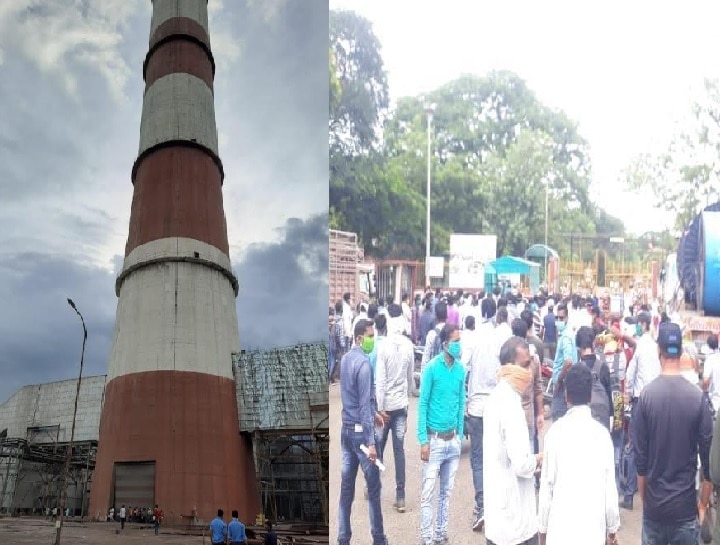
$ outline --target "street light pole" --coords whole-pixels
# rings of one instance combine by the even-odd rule
[[[549,214],[549,187],[550,179],[546,177],[545,190],[545,212],[544,239],[544,250],[545,262],[544,266],[545,272],[545,282],[549,293],[551,292],[549,284],[548,265],[548,230],[549,220],[548,222]]]
[[[70,441],[66,451],[66,456],[63,483],[63,487],[61,492],[60,509],[59,517],[56,523],[56,533],[54,545],[60,545],[61,535],[67,501],[67,492],[71,459],[74,442],[74,436],[75,432],[77,411],[82,375],[84,359],[84,353],[87,337],[87,331],[83,317],[72,300],[68,298],[67,302],[77,314],[80,318],[83,329],[83,339],[80,363],[80,370],[77,385],[74,407]]]
[[[435,104],[429,104],[425,109],[427,116],[427,177],[426,200],[426,248],[425,271],[425,281],[426,289],[430,287],[429,263],[430,253],[431,229],[431,129],[433,114],[435,108]]]

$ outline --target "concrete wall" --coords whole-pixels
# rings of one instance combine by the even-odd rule
[[[71,380],[26,386],[21,389],[0,406],[0,431],[7,429],[8,438],[27,438],[27,428],[60,425],[58,442],[67,442],[70,438],[77,380]],[[76,423],[75,441],[97,440],[99,435],[99,424],[106,376],[83,377],[81,385]],[[35,442],[52,442],[54,438],[42,433],[35,438]]]

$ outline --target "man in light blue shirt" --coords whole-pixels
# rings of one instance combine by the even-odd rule
[[[232,519],[228,526],[227,531],[231,545],[239,545],[248,543],[245,529],[245,525],[238,520],[239,514],[237,510],[232,510]]]
[[[553,364],[552,382],[554,389],[552,404],[552,420],[556,421],[567,413],[567,403],[565,397],[564,378],[567,372],[573,364],[577,362],[577,351],[572,329],[568,324],[568,311],[566,303],[561,303],[556,310],[556,322],[558,337],[557,342],[556,355]]]
[[[227,526],[223,520],[224,511],[222,509],[218,509],[217,513],[217,517],[211,521],[210,525],[211,535],[211,541],[213,545],[220,545],[225,544],[227,533]]]
[[[454,324],[446,324],[440,332],[441,352],[427,363],[422,375],[418,412],[417,437],[421,447],[421,459],[424,463],[421,502],[421,540],[423,545],[430,545],[433,541],[432,529],[433,513],[433,500],[436,478],[440,477],[438,504],[434,541],[439,544],[447,540],[449,504],[450,495],[458,468],[463,434],[465,402],[465,370],[461,362],[460,329]]]

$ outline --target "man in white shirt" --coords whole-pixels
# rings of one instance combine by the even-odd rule
[[[552,425],[544,439],[544,454],[539,499],[539,529],[540,545],[575,545],[579,543],[610,544],[617,543],[615,535],[620,525],[615,474],[614,454],[612,440],[604,427],[592,417],[589,406],[593,379],[590,369],[585,365],[573,365],[565,376],[565,395],[569,409],[565,416]]]
[[[534,475],[542,461],[543,454],[535,455],[531,453],[525,414],[522,407],[521,396],[532,379],[532,372],[522,365],[530,361],[530,354],[527,342],[523,339],[513,336],[504,343],[500,352],[501,367],[498,372],[498,384],[489,396],[484,407],[483,462],[483,478],[485,501],[485,537],[488,545],[534,545],[537,532],[537,524]]]
[[[642,391],[649,383],[660,375],[661,369],[657,346],[650,333],[652,319],[649,313],[642,312],[637,315],[636,331],[637,339],[635,351],[627,369],[625,387],[625,403],[631,406],[631,415],[629,429],[630,441],[625,451],[627,468],[624,498],[620,506],[629,510],[633,510],[633,498],[638,489],[637,484],[637,474],[634,449],[632,445],[633,425],[632,412]]]
[[[512,330],[509,321],[509,313],[507,307],[503,306],[498,306],[495,318],[496,325],[495,329],[496,349],[496,356],[499,356],[499,353],[502,346],[512,335]]]
[[[344,333],[346,337],[345,345],[348,349],[352,346],[353,340],[353,318],[354,314],[351,305],[351,295],[349,291],[343,294],[342,318],[344,329]]]
[[[468,372],[466,415],[467,429],[471,444],[470,453],[470,458],[475,494],[475,502],[472,526],[474,530],[480,530],[484,522],[483,461],[483,421],[484,405],[497,383],[496,377],[499,363],[495,349],[496,342],[495,333],[495,328],[492,321],[496,311],[495,301],[489,297],[482,300],[481,310],[483,321],[476,329],[473,341],[473,351],[467,354],[463,346],[461,360]]]
[[[706,342],[711,353],[707,354],[703,368],[703,385],[708,394],[716,414],[720,406],[720,352],[718,352],[718,336],[713,333],[709,334]]]
[[[383,455],[389,434],[392,430],[393,451],[395,463],[396,495],[395,508],[398,512],[405,512],[405,464],[404,439],[407,429],[408,394],[414,391],[413,373],[414,369],[414,348],[412,343],[403,333],[405,325],[401,308],[397,305],[392,305],[387,309],[391,317],[388,323],[388,335],[379,346],[377,355],[375,383],[377,410],[385,423],[381,437],[376,438],[378,458],[383,461]]]

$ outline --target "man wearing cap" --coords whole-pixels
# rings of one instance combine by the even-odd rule
[[[680,328],[676,324],[664,323],[659,326],[657,346],[662,369],[662,373],[643,389],[634,409],[632,438],[638,477],[639,494],[643,504],[642,545],[695,545],[699,538],[699,518],[703,520],[712,488],[709,482],[709,455],[712,438],[712,418],[709,404],[704,400],[702,392],[681,376],[680,359],[682,348],[682,336]],[[704,481],[699,504],[695,489],[696,462],[699,451]]]
[[[633,510],[633,498],[638,489],[636,478],[637,473],[634,448],[632,438],[634,434],[634,413],[637,402],[644,388],[660,374],[661,369],[657,346],[650,333],[651,316],[647,312],[642,312],[637,316],[636,331],[637,338],[635,351],[627,369],[625,388],[625,403],[630,405],[631,413],[628,431],[630,439],[625,455],[626,471],[626,480],[623,492],[624,497],[621,505],[624,509]]]

